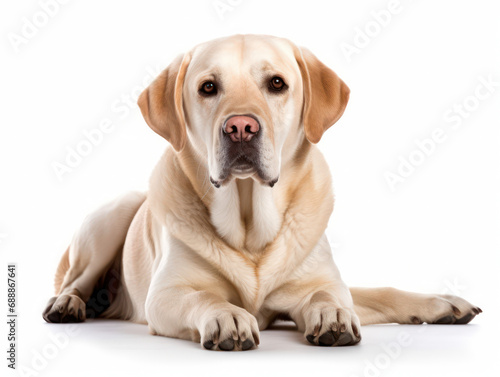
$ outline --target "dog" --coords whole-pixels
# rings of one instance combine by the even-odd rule
[[[170,144],[152,174],[148,193],[129,193],[100,208],[86,218],[61,259],[55,278],[56,296],[49,300],[42,317],[49,323],[80,322],[92,317],[118,318],[148,325],[151,334],[193,340],[206,349],[228,351],[255,349],[259,344],[259,334],[277,319],[292,319],[308,343],[321,346],[350,346],[361,341],[360,325],[388,323],[413,324],[466,324],[482,311],[464,299],[450,295],[410,293],[392,288],[348,288],[335,265],[325,232],[334,202],[329,167],[316,145],[326,130],[340,119],[348,102],[350,90],[336,74],[308,50],[282,38],[256,35],[237,35],[200,44],[172,62],[138,98],[138,104],[147,124]]]

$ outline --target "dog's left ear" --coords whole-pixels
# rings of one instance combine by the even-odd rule
[[[339,120],[345,109],[348,102],[350,91],[347,85],[329,68],[308,50],[304,48],[295,48],[295,56],[300,69],[303,81],[304,93],[303,121],[305,134],[308,140],[313,143],[318,143],[326,130]]]
[[[186,126],[184,117],[182,99],[182,91],[184,80],[191,55],[187,54],[177,57],[141,94],[138,99],[138,104],[141,110],[143,116],[148,125],[157,133],[168,141],[176,151],[182,150],[185,145],[187,138]]]

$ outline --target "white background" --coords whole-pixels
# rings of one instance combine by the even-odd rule
[[[18,263],[19,365],[40,369],[33,375],[62,376],[105,375],[105,371],[120,375],[177,375],[184,373],[254,375],[438,376],[493,375],[498,372],[500,176],[499,86],[493,87],[488,99],[472,99],[482,78],[500,82],[500,9],[494,0],[402,1],[386,26],[376,26],[374,13],[388,8],[388,1],[211,1],[71,1],[59,7],[34,34],[16,49],[10,41],[13,33],[21,36],[25,19],[44,23],[39,2],[4,2],[0,9],[1,44],[0,233],[2,303],[5,299],[6,262]],[[308,48],[337,72],[351,88],[351,99],[344,117],[325,135],[320,145],[331,167],[337,204],[327,233],[345,281],[352,286],[390,286],[424,292],[457,292],[485,311],[468,326],[371,326],[363,328],[363,341],[359,346],[347,348],[318,348],[306,345],[301,334],[290,329],[265,331],[259,350],[242,353],[203,352],[195,343],[147,335],[147,327],[116,321],[97,321],[77,326],[76,334],[67,335],[68,325],[47,325],[40,315],[52,291],[53,277],[57,263],[84,215],[103,202],[131,189],[147,190],[148,177],[167,143],[148,128],[134,104],[117,112],[122,96],[137,96],[149,74],[165,67],[176,55],[205,40],[238,32],[280,35]],[[440,128],[447,136],[393,192],[383,175],[397,171],[401,156],[406,159],[416,150],[415,140],[427,139]],[[115,126],[72,171],[59,179],[53,169],[54,162],[64,163],[69,150],[85,140],[84,131],[95,129],[106,118]],[[356,34],[367,28],[372,32],[367,45],[348,58],[340,46],[353,45]],[[456,129],[443,118],[455,105],[465,102],[475,109],[459,119]],[[411,343],[391,353],[386,348],[404,334],[410,335]],[[52,358],[32,365],[38,353],[49,353]],[[231,4],[221,16],[214,8],[219,4]],[[0,336],[2,355],[7,347],[6,335]],[[0,366],[4,376],[6,360]]]

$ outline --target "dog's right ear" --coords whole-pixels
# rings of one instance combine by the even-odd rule
[[[191,54],[185,54],[177,57],[140,95],[138,99],[138,104],[141,110],[143,116],[148,125],[157,133],[166,139],[173,147],[177,151],[182,150],[185,145],[187,138],[186,126],[183,112],[182,91],[185,75],[191,58]]]

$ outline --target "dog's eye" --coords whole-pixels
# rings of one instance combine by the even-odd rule
[[[203,83],[199,91],[200,91],[201,94],[206,95],[213,95],[217,93],[217,89],[215,84],[213,82],[209,81]]]
[[[278,92],[282,90],[286,87],[286,85],[282,78],[276,76],[272,78],[269,83],[269,88],[273,91],[278,91]]]

